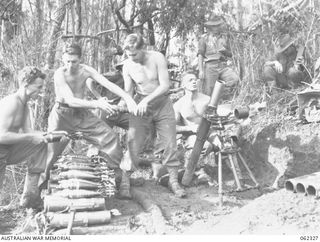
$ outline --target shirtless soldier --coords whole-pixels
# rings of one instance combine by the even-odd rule
[[[176,127],[173,107],[170,99],[167,93],[170,86],[166,59],[161,53],[154,51],[148,51],[143,49],[144,42],[142,37],[137,34],[131,34],[127,36],[124,45],[124,49],[128,57],[123,66],[123,74],[126,91],[133,96],[137,104],[137,115],[131,115],[129,119],[128,144],[128,152],[126,152],[124,160],[127,162],[128,168],[134,169],[139,162],[138,155],[141,151],[149,129],[151,124],[153,124],[159,140],[159,145],[163,147],[163,155],[162,164],[167,167],[169,175],[169,187],[177,197],[185,197],[187,192],[178,184],[178,167],[180,163],[177,158]]]
[[[5,176],[6,165],[11,165],[19,163],[23,161],[27,161],[27,170],[22,197],[21,196],[20,205],[27,208],[36,208],[41,205],[41,201],[38,188],[39,174],[45,170],[47,150],[47,141],[43,132],[37,132],[32,130],[30,115],[30,111],[27,102],[32,99],[36,99],[43,88],[45,76],[38,68],[29,66],[24,68],[19,72],[18,77],[19,89],[15,93],[3,98],[0,102],[1,109],[0,122],[0,190],[1,192]],[[21,130],[24,132],[19,132]]]
[[[197,78],[193,73],[184,73],[182,76],[182,86],[185,91],[185,95],[178,100],[174,105],[174,108],[177,125],[177,133],[181,133],[188,137],[187,138],[185,144],[185,149],[192,149],[195,143],[197,130],[203,115],[210,100],[209,96],[199,92],[198,89],[199,80]],[[204,145],[203,150],[206,154],[211,151],[213,145],[206,141]]]
[[[89,109],[101,109],[113,114],[113,106],[109,104],[107,100],[103,98],[96,100],[85,100],[86,79],[91,78],[112,92],[123,98],[130,113],[135,113],[137,106],[131,96],[126,93],[119,87],[109,81],[94,69],[84,64],[80,64],[81,47],[75,43],[66,46],[63,56],[63,60],[64,66],[57,69],[54,75],[54,81],[56,97],[56,102],[49,116],[48,127],[48,131],[61,130],[71,132],[80,131],[84,133],[84,137],[88,142],[97,147],[100,151],[99,155],[104,157],[109,167],[114,169],[118,169],[123,155],[117,135],[108,125],[92,113]],[[53,143],[49,145],[46,173],[46,179],[48,179],[50,170],[53,164],[69,142],[65,139],[57,143]],[[126,171],[123,171],[119,194],[123,198],[130,198],[130,189],[129,177],[126,175]]]
[[[187,138],[184,147],[188,150],[193,148],[197,137],[196,133],[197,133],[198,126],[200,123],[203,115],[210,100],[210,97],[198,91],[198,79],[194,74],[190,73],[184,73],[182,76],[182,87],[184,87],[185,95],[178,100],[174,105],[174,109],[176,118],[177,126],[177,133],[187,134]],[[203,147],[202,153],[206,155],[213,151],[218,151],[221,144],[217,135],[214,131],[209,134],[205,143]],[[229,115],[231,111],[229,105],[219,105],[217,111],[218,115],[224,116]],[[237,163],[236,159],[234,164],[239,176],[240,182],[244,182],[241,180],[243,179],[238,162]]]

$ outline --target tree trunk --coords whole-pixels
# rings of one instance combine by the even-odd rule
[[[239,63],[239,76],[240,80],[242,80],[245,74],[245,70],[244,55],[244,45],[243,41],[239,41],[239,56],[240,54]],[[243,30],[243,12],[244,12],[242,4],[242,0],[236,0],[237,18],[237,28],[241,33]]]
[[[152,20],[153,19],[149,19],[147,22],[148,28],[148,33],[149,43],[151,46],[155,46],[155,39],[154,30],[154,26]]]
[[[58,8],[54,14],[52,28],[51,27],[50,37],[50,41],[48,49],[46,61],[47,69],[52,69],[54,65],[56,50],[56,49],[58,42],[60,36],[59,35],[61,31],[61,26],[66,14],[66,9],[67,3],[66,5],[66,0],[62,0],[58,2],[60,4]]]
[[[76,35],[80,35],[82,32],[82,25],[81,8],[81,0],[75,0],[75,33]],[[76,38],[76,41],[80,40],[78,39],[80,38]]]
[[[1,21],[1,31],[0,46],[0,52],[3,53],[4,49],[3,47],[5,39],[5,22],[3,18]]]
[[[164,37],[162,37],[162,38],[158,44],[158,51],[159,51],[164,55],[166,55],[166,53],[168,50],[169,43],[170,39],[170,32],[168,32],[170,31],[166,32]]]
[[[35,22],[36,30],[35,35],[36,43],[35,43],[37,48],[42,48],[43,42],[43,31],[42,27],[43,13],[43,1],[41,0],[36,0],[36,24]],[[41,63],[41,52],[38,52],[36,59],[36,63]]]
[[[4,6],[8,7],[3,9],[0,9],[1,29],[1,44],[5,43],[9,43],[9,41],[13,39],[19,32],[20,22],[20,18],[22,10],[22,5],[21,1],[5,1],[6,3],[0,3],[1,8],[3,4],[5,4]]]

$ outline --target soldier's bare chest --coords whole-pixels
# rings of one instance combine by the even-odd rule
[[[81,73],[74,75],[66,74],[65,72],[65,79],[67,83],[70,87],[72,89],[76,89],[83,88],[88,77],[88,76],[83,73]]]
[[[181,112],[182,116],[187,119],[189,120],[193,120],[194,118],[198,118],[202,116],[203,110],[201,106],[198,102],[186,101],[183,106],[182,104]]]
[[[135,82],[139,84],[140,83],[144,83],[142,82],[156,80],[157,78],[157,70],[155,65],[146,65],[136,64],[132,64],[131,68],[130,69],[130,75]]]

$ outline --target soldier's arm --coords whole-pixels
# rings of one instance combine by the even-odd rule
[[[85,67],[89,74],[91,78],[92,78],[110,91],[119,96],[126,102],[128,110],[131,113],[136,113],[136,104],[130,95],[115,84],[111,82],[106,78],[100,74],[94,69],[90,67],[86,66]]]
[[[124,90],[131,96],[133,96],[134,89],[133,86],[133,81],[129,73],[129,68],[128,63],[124,63],[123,68],[123,72],[124,86]]]
[[[130,95],[129,95],[123,90],[118,86],[110,81],[102,75],[97,72],[97,71],[90,67],[86,66],[86,69],[89,73],[91,77],[92,78],[100,84],[106,88],[110,91],[124,99],[126,101],[129,99],[131,99]]]

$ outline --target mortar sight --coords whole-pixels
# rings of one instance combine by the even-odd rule
[[[234,116],[238,119],[245,119],[249,117],[250,109],[248,106],[243,106],[245,107],[239,107],[234,109]]]
[[[235,108],[234,111],[234,116],[238,119],[245,119],[249,117],[251,117],[257,114],[261,111],[265,109],[266,107],[266,102],[256,102],[256,103],[246,106],[240,106]]]

